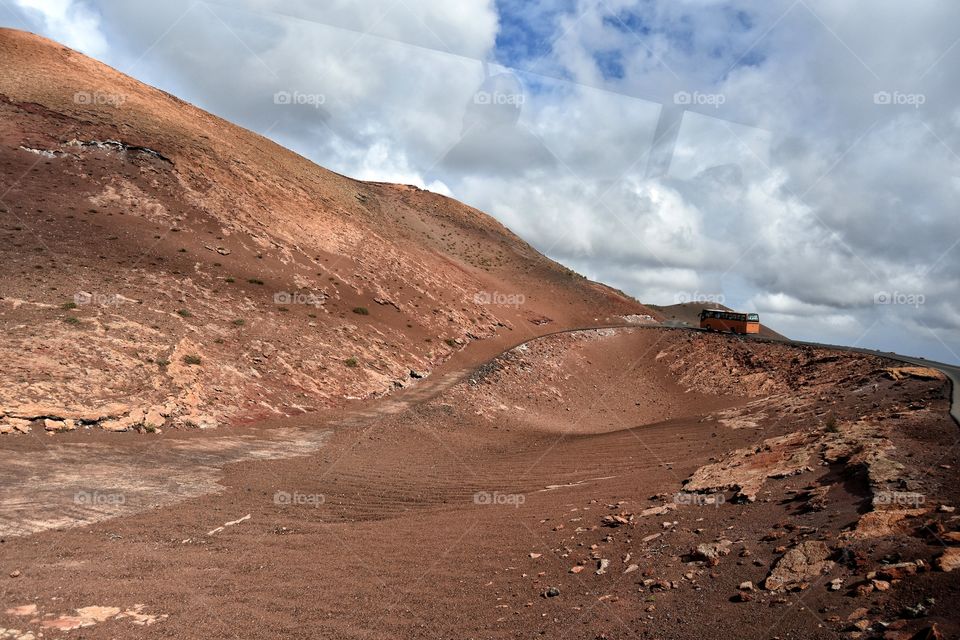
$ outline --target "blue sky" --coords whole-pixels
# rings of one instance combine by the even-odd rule
[[[891,0],[728,1],[724,0],[572,0],[539,2],[408,0],[315,3],[302,0],[167,0],[8,0],[0,5],[0,22],[47,35],[275,140],[334,170],[360,178],[415,183],[459,198],[492,214],[542,251],[587,275],[654,303],[704,299],[759,312],[772,326],[793,337],[882,348],[960,362],[960,227],[955,211],[960,189],[960,4],[943,0],[925,0],[907,7]],[[301,97],[292,104],[276,104],[278,91]]]

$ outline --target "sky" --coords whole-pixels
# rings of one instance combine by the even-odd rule
[[[793,338],[882,349],[960,363],[960,4],[953,0],[542,0],[323,0],[164,0],[0,0],[0,24],[43,34],[269,138],[335,171],[361,179],[410,183],[452,196],[493,215],[542,252],[589,277],[613,285],[647,303],[712,302],[760,313],[763,322]]]

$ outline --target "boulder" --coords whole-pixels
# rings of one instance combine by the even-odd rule
[[[803,584],[831,570],[835,564],[829,558],[831,554],[830,548],[824,543],[820,541],[805,541],[790,549],[776,562],[769,576],[765,580],[764,587],[768,590],[777,591],[803,588]]]
[[[13,426],[14,430],[24,434],[31,432],[30,420],[14,418],[7,417],[7,423]]]
[[[149,410],[143,420],[144,426],[149,429],[157,429],[163,427],[165,420],[159,408],[155,407]]]
[[[936,563],[936,567],[942,571],[947,572],[960,568],[960,548],[955,548],[947,548],[942,555],[937,558]]]
[[[939,371],[925,367],[907,366],[909,367],[891,367],[884,370],[885,375],[889,378],[896,381],[911,377],[923,380],[945,380],[944,375]]]
[[[669,503],[659,506],[650,507],[641,511],[639,515],[643,517],[658,515],[662,515],[677,509],[677,505],[674,503]]]
[[[709,543],[705,543],[698,545],[691,555],[695,558],[712,562],[719,561],[720,557],[730,554],[731,541],[725,539],[715,542]]]
[[[841,537],[846,539],[863,540],[890,536],[900,531],[902,521],[925,514],[929,510],[922,508],[915,509],[904,509],[881,511],[872,511],[862,515],[854,530],[842,533]]]

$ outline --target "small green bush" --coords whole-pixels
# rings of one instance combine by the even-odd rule
[[[182,360],[184,364],[191,365],[200,365],[202,362],[201,358],[197,355],[192,354],[188,354],[183,356]]]
[[[343,361],[346,367],[354,368],[358,366],[358,361],[355,357],[351,357]]]
[[[356,314],[365,316],[369,315],[369,310],[366,308],[361,306],[359,307],[355,307],[352,311]]]

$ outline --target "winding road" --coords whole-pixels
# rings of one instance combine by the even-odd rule
[[[960,427],[960,366],[896,353],[849,346],[785,339],[781,339],[749,335],[725,334],[741,339],[775,343],[783,343],[798,346],[804,346],[871,355],[906,364],[932,368],[941,372],[951,381],[952,391],[950,415],[956,424]],[[525,344],[550,336],[583,331],[609,329],[668,329],[672,330],[706,332],[707,330],[696,327],[666,323],[656,323],[654,324],[611,324],[565,329],[538,335],[520,342],[505,350],[504,353]]]

